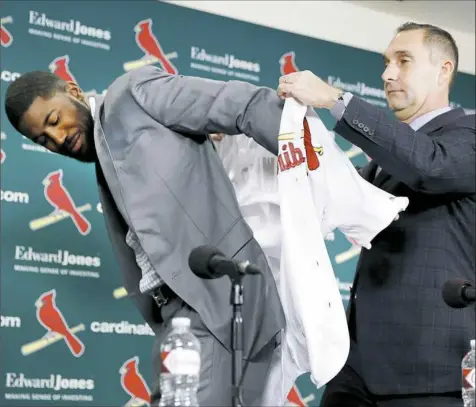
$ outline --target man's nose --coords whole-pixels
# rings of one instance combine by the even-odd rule
[[[66,141],[67,136],[65,132],[55,128],[56,129],[49,129],[47,132],[49,138],[54,142],[57,147],[61,147],[63,146],[65,141]]]
[[[398,69],[395,65],[391,64],[388,64],[385,69],[381,76],[384,82],[390,82],[395,81],[398,79],[398,75],[399,75]]]

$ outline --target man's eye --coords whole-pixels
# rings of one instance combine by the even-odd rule
[[[57,117],[50,118],[49,123],[52,126],[54,126],[58,124],[59,120],[59,116],[55,116]]]

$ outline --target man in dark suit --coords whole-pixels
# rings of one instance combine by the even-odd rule
[[[385,53],[385,69],[382,76],[388,103],[397,119],[390,118],[386,112],[348,93],[340,92],[309,72],[290,74],[281,78],[278,93],[282,98],[291,96],[313,107],[330,109],[338,121],[334,131],[363,150],[373,160],[360,172],[369,182],[397,196],[407,196],[410,201],[408,209],[373,241],[371,250],[362,250],[358,264],[349,307],[349,327],[352,340],[350,355],[346,366],[328,385],[320,407],[396,406],[401,407],[461,407],[461,361],[475,335],[475,309],[452,310],[444,302],[440,293],[446,280],[459,277],[475,282],[475,115],[466,115],[463,110],[449,108],[449,91],[458,68],[458,49],[450,33],[433,26],[408,23],[400,27]]]

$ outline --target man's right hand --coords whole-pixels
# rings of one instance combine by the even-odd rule
[[[221,141],[225,136],[225,134],[223,133],[213,133],[215,134],[210,134],[210,139],[211,137],[212,141]]]

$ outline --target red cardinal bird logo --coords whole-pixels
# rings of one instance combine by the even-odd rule
[[[287,398],[288,405],[293,406],[302,407],[306,407],[308,406],[307,402],[314,400],[314,395],[311,395],[305,398],[302,397],[300,392],[297,388],[295,384],[289,392]]]
[[[11,33],[4,27],[4,24],[9,23],[11,23],[13,20],[11,16],[7,17],[5,17],[1,18],[0,34],[1,34],[0,38],[1,44],[4,47],[9,47],[12,43],[13,41],[13,37]]]
[[[279,61],[280,65],[280,67],[281,75],[285,75],[299,71],[299,69],[296,65],[295,60],[295,53],[293,50],[282,55]]]
[[[156,58],[159,62],[164,70],[170,74],[177,74],[178,72],[177,68],[172,64],[165,54],[159,42],[151,30],[152,26],[152,21],[150,17],[137,23],[133,30],[136,32],[135,39],[137,44],[142,51],[148,56],[152,56]]]
[[[72,333],[66,321],[61,312],[56,305],[55,301],[56,295],[56,290],[54,289],[42,294],[35,303],[37,310],[36,315],[39,322],[48,332],[47,332],[46,336],[54,334],[58,334],[63,337],[68,347],[74,356],[79,357],[84,353],[85,347],[83,343]]]
[[[77,83],[77,82],[69,67],[69,62],[70,60],[68,55],[64,55],[56,58],[49,64],[49,68],[50,72],[58,76],[67,82],[71,81]]]
[[[308,167],[311,172],[319,168],[320,162],[318,156],[323,154],[323,147],[314,147],[312,144],[311,134],[308,122],[306,118],[305,118],[303,123],[304,127],[304,146],[305,148]]]
[[[55,209],[55,211],[62,211],[66,213],[70,216],[79,232],[83,235],[87,235],[91,229],[91,224],[77,208],[72,198],[62,181],[63,173],[62,169],[59,169],[48,174],[43,181],[45,198]]]
[[[6,154],[3,149],[0,149],[0,164],[4,164],[2,163],[4,162],[6,158]]]
[[[132,402],[135,401],[150,405],[151,400],[150,391],[145,380],[138,370],[139,358],[136,356],[129,359],[123,364],[119,370],[121,377],[121,384],[124,390],[131,396],[131,400],[127,404],[140,405]]]

